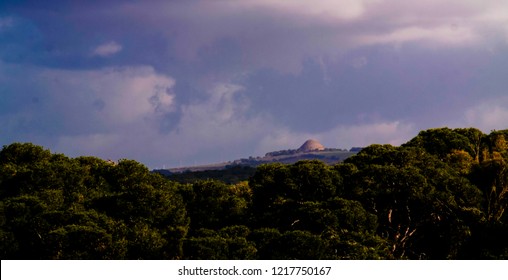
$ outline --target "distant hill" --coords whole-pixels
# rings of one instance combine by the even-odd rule
[[[275,163],[292,164],[302,160],[320,160],[331,165],[342,161],[355,154],[361,149],[356,147],[350,150],[331,148],[326,148],[316,140],[310,139],[297,149],[291,150],[285,150],[270,152],[261,157],[254,157],[244,158],[226,162],[202,165],[153,170],[156,172],[177,180],[183,182],[191,181],[198,178],[208,179],[223,178],[225,173],[231,180],[225,180],[234,183],[238,178],[245,179],[252,174],[257,166],[268,163]],[[189,176],[182,173],[196,173]],[[230,174],[235,174],[240,175],[239,177]]]

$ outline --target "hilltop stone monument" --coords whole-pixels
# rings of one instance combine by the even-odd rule
[[[320,151],[325,150],[325,147],[318,141],[314,139],[309,139],[301,146],[297,150],[297,152],[303,152]]]

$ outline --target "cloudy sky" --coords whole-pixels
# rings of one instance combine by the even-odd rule
[[[307,138],[316,138],[328,147],[347,148],[375,143],[401,144],[415,136],[420,130],[437,127],[477,127],[486,133],[508,127],[508,0],[488,0],[411,1],[403,0],[146,0],[75,0],[1,0],[0,5],[0,145],[16,142],[31,142],[69,156],[90,155],[116,160],[126,158],[138,160],[151,168],[174,167],[231,160],[243,157],[263,155],[270,151],[299,147]]]

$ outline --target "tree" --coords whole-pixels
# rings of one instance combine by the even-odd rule
[[[278,239],[273,249],[273,258],[278,259],[293,260],[297,259],[304,260],[317,260],[325,257],[326,243],[318,236],[306,231],[294,230],[296,231],[288,231],[282,234]]]
[[[461,129],[439,128],[422,131],[414,138],[402,146],[411,147],[420,147],[426,150],[427,152],[440,158],[444,158],[449,153],[453,150],[463,150],[467,152],[476,160],[479,156],[479,149],[483,133],[476,129]]]
[[[321,238],[327,243],[324,259],[353,260],[370,260],[393,259],[393,255],[390,253],[388,241],[384,239],[374,233],[368,232],[331,231],[321,235]]]
[[[46,244],[47,258],[54,259],[125,259],[128,250],[126,237],[127,227],[121,222],[117,221],[95,211],[70,212],[49,212],[44,215],[45,220],[49,226],[43,238]]]
[[[278,240],[281,236],[280,230],[273,228],[260,228],[252,231],[249,237],[255,244],[257,251],[256,255],[256,259],[266,260],[270,259],[274,259],[276,258],[274,249]]]
[[[459,129],[454,129],[454,131],[468,138],[469,142],[468,148],[467,150],[472,158],[473,158],[475,162],[479,162],[482,150],[486,136],[483,132],[478,129],[474,128],[457,128]]]
[[[484,207],[488,221],[500,221],[502,218],[508,205],[508,163],[501,159],[492,159],[481,162],[482,163],[475,166],[471,174],[471,180],[483,191],[485,200]]]
[[[337,173],[332,171],[324,162],[316,160],[312,160],[310,161],[300,161],[294,164],[289,167],[292,184],[295,188],[294,198],[299,201],[322,201],[334,196],[336,192],[336,187],[340,179]]]
[[[12,197],[25,194],[32,194],[35,192],[47,190],[62,190],[68,204],[75,199],[69,194],[76,191],[82,187],[82,179],[80,167],[72,160],[62,155],[57,154],[53,154],[48,150],[30,143],[15,143],[3,148],[0,152],[0,198]]]
[[[223,228],[218,231],[216,231],[209,229],[201,229],[197,231],[195,235],[187,238],[184,244],[184,258],[189,259],[207,259],[211,260],[226,259],[242,260],[255,258],[257,251],[254,242],[246,240],[250,233],[250,229],[248,227],[241,225],[235,225]]]
[[[199,181],[192,185],[191,189],[186,192],[186,199],[187,211],[191,221],[191,227],[195,229],[204,228],[219,229],[228,225],[246,223],[246,213],[248,205],[249,191],[248,186],[240,184],[234,185],[228,185],[219,181]]]
[[[284,218],[282,214],[285,202],[293,203],[296,190],[296,186],[293,185],[291,178],[289,167],[286,165],[277,163],[273,164],[267,164],[261,165],[257,168],[255,173],[248,182],[252,190],[252,205],[251,209],[253,221],[252,225],[256,228],[267,227],[277,228],[280,223],[279,219]]]
[[[44,219],[43,221],[42,216],[47,206],[35,196],[23,195],[16,197],[6,199],[2,206],[3,221],[2,226],[3,236],[10,241],[9,246],[4,246],[3,251],[8,255],[3,255],[1,259],[38,259],[45,258],[43,235]]]
[[[147,259],[178,258],[182,253],[183,239],[187,234],[189,223],[184,202],[177,190],[178,186],[166,180],[159,174],[150,173],[146,167],[134,161],[120,161],[118,165],[108,168],[109,172],[105,174],[107,185],[111,187],[111,191],[90,201],[90,206],[107,215],[126,224],[129,229],[127,233],[129,239],[127,259],[143,258]]]
[[[462,244],[468,237],[467,233],[470,229],[466,225],[466,220],[478,214],[482,194],[455,170],[434,155],[429,154],[420,148],[408,147],[396,147],[374,145],[362,150],[358,155],[346,160],[358,167],[358,171],[353,174],[355,178],[351,187],[352,199],[359,200],[368,211],[377,215],[379,224],[378,234],[388,239],[391,243],[391,252],[397,258],[405,257],[414,258],[445,258],[452,257],[458,252],[455,244]],[[435,233],[445,230],[449,233],[446,237]]]

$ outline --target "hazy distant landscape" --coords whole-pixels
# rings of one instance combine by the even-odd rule
[[[190,166],[165,169],[158,169],[162,172],[166,170],[172,173],[177,173],[189,171],[197,171],[218,170],[236,166],[244,166],[255,167],[262,164],[276,162],[290,164],[302,160],[309,160],[318,159],[328,164],[334,164],[342,161],[358,152],[362,148],[351,148],[350,150],[334,148],[326,148],[320,144],[317,140],[309,140],[297,149],[292,149],[270,152],[261,157],[260,156],[238,159],[221,163],[216,163],[194,166]],[[303,149],[302,147],[309,141],[315,141],[316,145],[320,145],[322,148],[318,149],[313,147]]]
[[[191,166],[165,169],[155,169],[154,171],[170,179],[183,183],[191,183],[197,180],[216,179],[228,183],[236,183],[246,180],[255,173],[256,167],[262,164],[274,163],[293,164],[299,161],[306,160],[318,160],[328,165],[332,165],[341,162],[360,151],[361,147],[354,147],[349,150],[334,148],[326,148],[316,140],[308,140],[297,149],[288,149],[266,153],[263,157],[258,156],[254,157],[244,158],[226,162],[195,166]],[[312,145],[307,144],[312,141]]]

